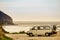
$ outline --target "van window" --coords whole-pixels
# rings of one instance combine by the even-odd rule
[[[48,30],[51,28],[48,26],[46,26],[45,29]]]
[[[43,28],[45,27],[40,27],[41,30],[45,29]]]
[[[42,26],[38,27],[38,30],[43,30],[44,28],[45,27]]]

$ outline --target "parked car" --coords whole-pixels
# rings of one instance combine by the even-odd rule
[[[38,35],[42,35],[49,36],[55,34],[57,34],[56,29],[56,25],[52,25],[54,26],[35,26],[27,32],[27,35],[31,36]]]

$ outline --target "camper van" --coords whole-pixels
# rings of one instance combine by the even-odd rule
[[[28,31],[27,34],[27,35],[31,36],[38,35],[42,35],[49,36],[55,34],[57,34],[56,29],[56,25],[52,25],[54,26],[35,26]]]

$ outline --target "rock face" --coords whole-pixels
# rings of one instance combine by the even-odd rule
[[[0,11],[0,24],[6,25],[11,24],[13,24],[13,21],[11,17],[4,13],[5,12]]]

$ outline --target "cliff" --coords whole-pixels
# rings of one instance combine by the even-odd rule
[[[0,11],[0,24],[6,25],[11,24],[13,24],[13,21],[11,17],[4,13],[5,12]]]

